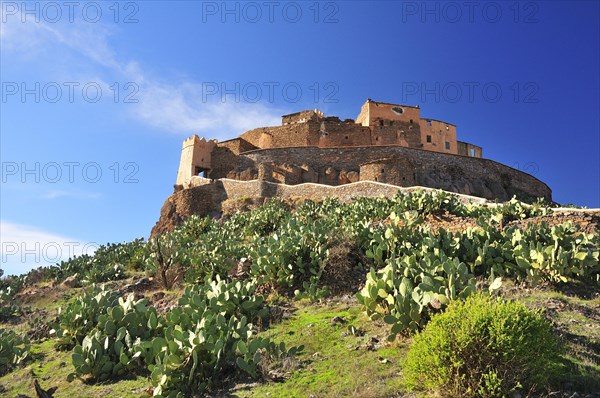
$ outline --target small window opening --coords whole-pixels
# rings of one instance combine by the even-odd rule
[[[349,139],[349,136],[345,136],[345,139]]]
[[[472,148],[470,150],[470,156],[474,157],[475,155],[475,150],[476,149]]]
[[[200,176],[206,178],[207,178],[208,170],[208,169],[203,168],[196,166],[195,169],[195,175]]]
[[[410,119],[410,123],[412,124],[413,123],[413,119]]]
[[[384,173],[386,171],[383,169],[381,169],[381,173]]]
[[[431,126],[432,124],[431,120],[427,120],[427,126]]]
[[[376,137],[376,141],[380,140],[379,139],[379,137]]]
[[[379,124],[380,126],[384,126],[384,121],[383,120],[379,120]]]
[[[432,142],[432,138],[431,135],[427,135],[426,137],[426,141],[427,143],[431,143]]]
[[[445,145],[445,147],[448,151],[450,148],[450,142],[447,142],[446,140]]]

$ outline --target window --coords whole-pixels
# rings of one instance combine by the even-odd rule
[[[476,149],[472,148],[470,150],[470,156],[474,157],[475,155],[475,150]]]
[[[412,124],[413,123],[413,119],[410,119],[410,123]]]
[[[426,138],[427,143],[431,143],[432,142],[432,138],[431,135],[427,135]]]
[[[380,126],[384,126],[384,121],[383,120],[379,120],[379,124]]]
[[[432,124],[431,120],[427,120],[427,126],[431,126]]]
[[[384,173],[386,171],[383,169],[381,169],[381,173]]]
[[[209,169],[207,169],[196,166],[195,169],[195,175],[206,178],[208,177],[208,173]]]
[[[450,142],[447,142],[446,140],[445,144],[445,148],[448,150],[450,150]]]
[[[349,136],[345,136],[345,139],[349,139]]]
[[[374,140],[378,141],[379,139],[379,137],[375,137],[377,138]]]
[[[393,106],[392,111],[395,113],[399,115],[403,113],[405,111],[400,107],[394,107]]]

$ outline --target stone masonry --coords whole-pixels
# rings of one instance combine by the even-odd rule
[[[192,136],[184,141],[174,194],[165,203],[160,218],[167,217],[176,225],[191,214],[205,214],[219,210],[222,201],[239,197],[251,197],[255,198],[280,197],[293,186],[294,197],[320,198],[319,190],[328,195],[339,196],[341,191],[327,188],[351,184],[350,191],[359,196],[365,193],[355,189],[359,182],[370,182],[395,187],[423,186],[493,200],[505,201],[514,196],[523,199],[542,197],[548,201],[552,200],[550,188],[535,177],[492,160],[482,158],[482,147],[457,140],[456,125],[443,121],[421,117],[419,107],[372,101],[368,99],[362,106],[356,120],[327,116],[315,109],[282,116],[282,126],[261,127],[249,130],[237,138],[221,142]],[[252,184],[237,184],[231,181],[248,182]]]

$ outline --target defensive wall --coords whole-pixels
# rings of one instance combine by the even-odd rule
[[[400,186],[425,186],[489,199],[508,200],[513,196],[534,198],[540,196],[551,202],[551,190],[545,183],[528,174],[492,160],[448,154],[391,145],[392,146],[323,148],[315,147],[275,148],[263,150],[255,150],[232,156],[231,162],[219,169],[212,171],[211,178],[228,178],[240,180],[248,180],[257,179],[291,185],[306,183],[316,183],[335,186],[365,180],[387,183]]]

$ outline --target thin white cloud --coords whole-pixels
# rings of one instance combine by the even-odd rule
[[[132,82],[138,90],[133,97],[138,102],[125,104],[125,108],[133,117],[147,125],[169,132],[187,135],[193,133],[208,134],[212,137],[223,138],[233,135],[238,135],[244,131],[259,126],[279,124],[280,115],[286,112],[264,103],[222,102],[215,98],[208,101],[203,101],[201,83],[193,80],[173,82],[156,78],[150,73],[136,60],[119,58],[110,44],[110,37],[116,34],[116,29],[100,23],[82,23],[50,24],[43,21],[22,23],[18,15],[10,15],[2,26],[2,35],[1,42],[3,49],[23,54],[27,59],[46,56],[59,60],[61,51],[69,51],[74,54],[78,61],[97,74],[106,73],[112,76],[97,80],[111,81],[118,80],[124,84]],[[81,74],[82,66],[66,63],[70,75]]]
[[[87,242],[46,231],[34,226],[15,223],[0,219],[0,247],[1,267],[6,275],[12,274],[16,275],[25,273],[34,268],[51,265],[77,255],[92,254],[99,245],[94,242]]]
[[[41,198],[46,199],[68,198],[85,199],[97,199],[101,197],[101,193],[89,192],[70,191],[64,190],[51,190],[42,194]]]
[[[257,126],[277,124],[282,112],[259,103],[250,104],[241,102],[202,102],[201,85],[186,83],[180,85],[164,84],[143,79],[144,83],[140,87],[140,97],[139,102],[134,108],[134,113],[136,117],[151,126],[174,132],[188,132],[205,131],[216,137],[234,133],[241,133]]]

